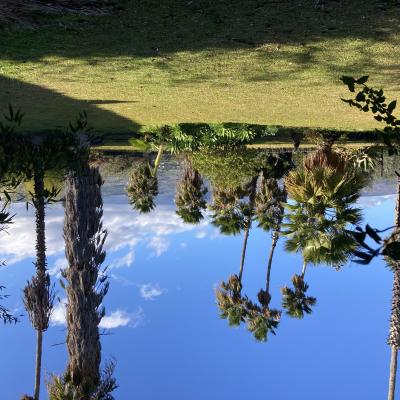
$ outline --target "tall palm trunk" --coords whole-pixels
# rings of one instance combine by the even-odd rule
[[[34,200],[36,212],[36,261],[37,277],[46,275],[46,252],[45,229],[45,213],[44,190],[44,172],[41,170],[37,170],[34,175],[34,182],[35,200]],[[37,333],[36,366],[35,367],[35,380],[34,399],[38,400],[40,391],[41,375],[42,348],[43,336],[43,331],[38,328]]]
[[[42,350],[43,336],[43,332],[40,330],[38,330],[37,333],[36,355],[35,379],[34,400],[38,400],[39,398],[40,390],[41,372]]]
[[[395,390],[397,370],[397,365],[398,349],[400,345],[400,266],[399,262],[392,263],[392,268],[394,271],[392,294],[392,309],[388,342],[391,348],[390,374],[389,379],[388,400],[395,400]],[[395,216],[395,224],[397,233],[400,232],[400,179],[398,179],[397,198]]]
[[[304,259],[303,261],[303,265],[301,274],[301,278],[304,279],[307,268],[307,263]]]
[[[155,177],[157,173],[158,168],[160,164],[164,150],[164,146],[162,145],[160,145],[158,151],[154,164],[154,166],[152,170],[152,176]]]
[[[390,371],[389,381],[388,400],[395,400],[395,389],[397,370],[397,366],[398,350],[400,343],[400,271],[397,267],[394,273],[394,277],[392,293],[392,312],[390,326],[390,332],[388,342],[391,348],[391,352]]]
[[[37,341],[36,356],[35,375],[34,400],[38,400],[40,392],[43,336],[43,332],[48,328],[51,313],[53,306],[54,295],[50,283],[50,278],[47,272],[46,265],[45,217],[44,180],[44,172],[43,168],[39,166],[34,170],[34,194],[32,199],[35,209],[36,235],[36,274],[26,286],[24,289],[24,304],[29,316],[32,325],[37,332]]]
[[[66,183],[65,217],[64,228],[65,249],[68,266],[63,275],[67,282],[67,299],[66,316],[68,333],[67,338],[68,362],[67,373],[74,385],[79,386],[84,382],[94,386],[98,384],[100,380],[101,347],[98,327],[104,311],[99,308],[108,289],[108,281],[99,290],[97,286],[100,267],[105,258],[103,247],[107,232],[102,228],[102,218],[101,177],[97,169],[86,167],[79,176],[74,172],[67,176]]]
[[[272,236],[272,242],[269,255],[267,268],[266,285],[266,291],[269,295],[270,280],[270,277],[274,253],[277,243],[279,239],[279,234],[278,232],[274,232]]]
[[[242,248],[241,258],[239,274],[239,280],[241,283],[242,279],[243,272],[244,266],[246,253],[247,245],[249,234],[250,228],[250,224],[247,224],[244,235],[243,243]]]
[[[248,216],[246,217],[245,228],[245,232],[243,242],[241,258],[239,274],[239,280],[241,283],[242,279],[243,271],[245,260],[247,245],[250,229],[251,229],[253,212],[256,193],[258,177],[254,177],[250,183],[249,204]]]
[[[46,253],[45,230],[45,210],[44,187],[44,170],[37,170],[34,175],[34,185],[35,197],[34,202],[36,213],[36,268],[38,272],[45,273],[46,271]]]

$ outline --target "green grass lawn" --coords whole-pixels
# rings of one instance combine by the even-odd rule
[[[125,8],[104,16],[78,15],[36,16],[39,25],[36,29],[4,28],[0,33],[0,106],[5,107],[9,103],[22,107],[26,114],[24,129],[32,131],[62,127],[81,110],[87,110],[92,127],[101,132],[129,132],[146,126],[184,122],[240,122],[297,127],[316,127],[347,130],[373,129],[375,125],[370,116],[349,108],[339,100],[347,95],[347,90],[339,80],[341,75],[370,75],[370,85],[383,87],[390,97],[399,98],[400,8],[389,1],[326,0],[327,6],[323,10],[314,8],[314,0],[279,1],[275,0],[173,0],[161,2],[157,0],[126,1]]]

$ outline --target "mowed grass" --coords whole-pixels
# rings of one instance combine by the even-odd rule
[[[39,27],[32,29],[3,29],[0,41],[0,106],[5,107],[8,102],[21,107],[26,113],[24,129],[34,131],[64,127],[80,110],[87,110],[92,127],[99,132],[124,133],[144,129],[149,126],[185,122],[242,122],[258,124],[350,130],[362,130],[377,127],[370,116],[350,108],[339,100],[349,94],[338,78],[342,75],[370,75],[370,85],[384,88],[390,97],[399,98],[400,9],[395,2],[328,0],[324,9],[315,9],[313,0],[278,1],[274,0],[225,0],[169,1],[144,0],[126,2],[123,8],[105,16],[81,15],[37,16]]]

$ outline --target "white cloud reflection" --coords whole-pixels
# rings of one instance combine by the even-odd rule
[[[130,251],[123,256],[115,260],[110,264],[109,269],[114,268],[131,267],[133,263],[135,256],[135,255],[134,251]]]
[[[106,329],[113,329],[122,327],[126,327],[135,328],[144,324],[144,311],[140,306],[134,313],[129,313],[123,310],[118,309],[107,314],[103,317],[99,324],[99,328]],[[56,306],[53,311],[50,322],[52,326],[66,326],[66,298],[62,298]]]
[[[147,244],[147,248],[154,250],[154,254],[158,257],[160,256],[167,251],[170,245],[170,241],[166,238],[161,236],[158,236],[151,238],[149,243]]]
[[[142,245],[149,249],[150,256],[160,256],[169,250],[172,236],[191,231],[194,237],[201,239],[205,238],[214,239],[221,236],[217,229],[210,229],[207,217],[198,225],[185,224],[176,213],[173,205],[160,205],[153,212],[146,214],[140,214],[132,209],[124,195],[105,196],[104,215],[104,226],[108,231],[106,246],[108,256],[105,265],[109,264],[110,268],[124,268],[133,266],[135,258],[135,251],[138,245]],[[35,255],[35,235],[34,212],[33,207],[26,211],[24,203],[13,204],[12,211],[16,216],[7,233],[0,236],[0,259],[5,259],[7,266],[25,260],[32,260]],[[63,223],[64,209],[60,203],[46,208],[46,238],[47,254],[50,259],[49,268],[51,274],[58,277],[61,269],[67,265],[64,256]],[[362,196],[359,200],[359,206],[366,208],[375,207],[386,201],[393,201],[395,195],[385,194],[380,196]],[[123,251],[117,256],[114,252]],[[55,261],[51,261],[51,257],[55,257]]]
[[[152,285],[154,284],[144,284],[140,286],[140,293],[141,297],[145,300],[153,300],[157,297],[161,296],[162,294],[166,292],[166,289],[164,289],[160,288],[158,284]]]
[[[105,198],[104,213],[104,226],[108,231],[108,236],[106,242],[106,249],[111,259],[110,264],[111,268],[129,267],[133,264],[135,256],[134,250],[137,245],[143,243],[148,249],[152,250],[154,256],[159,256],[168,251],[171,243],[170,236],[190,231],[203,231],[208,222],[204,221],[198,225],[185,224],[175,212],[174,207],[165,205],[157,207],[154,211],[148,214],[140,214],[132,210],[131,206],[127,202],[125,196],[114,196]],[[13,204],[12,212],[17,215],[7,234],[0,236],[0,256],[9,265],[28,259],[32,259],[35,255],[35,238],[34,209],[26,211],[24,203]],[[66,265],[64,258],[63,221],[64,209],[60,203],[47,208],[46,214],[46,241],[48,257],[56,256],[58,258],[49,265],[51,273],[57,276],[62,268]],[[117,259],[112,259],[112,253],[122,249],[128,252]]]

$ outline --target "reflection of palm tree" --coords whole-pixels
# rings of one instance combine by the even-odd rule
[[[293,200],[295,204],[288,204],[288,212],[285,234],[288,238],[285,246],[288,251],[302,251],[304,263],[311,262],[315,264],[324,263],[334,266],[339,266],[345,263],[355,246],[354,238],[347,230],[348,224],[357,224],[360,219],[360,210],[352,206],[359,196],[363,181],[359,176],[353,173],[340,173],[332,168],[314,166],[314,169],[300,168],[290,172],[286,178],[285,182],[289,197]]]
[[[365,184],[365,180],[350,167],[340,155],[332,151],[329,145],[324,144],[314,153],[305,158],[301,167],[290,172],[285,179],[285,185],[289,196],[294,202],[287,205],[288,211],[285,235],[289,238],[285,244],[286,250],[293,252],[301,252],[303,259],[303,268],[300,276],[296,275],[292,278],[294,289],[282,288],[283,300],[283,306],[288,309],[288,314],[301,319],[304,313],[311,313],[311,307],[317,301],[311,297],[307,297],[305,293],[308,287],[304,280],[308,263],[319,264],[324,263],[338,268],[346,262],[356,246],[354,238],[348,231],[348,225],[355,225],[361,220],[360,210],[353,206],[359,196],[361,188]]]
[[[247,327],[250,332],[252,332],[256,340],[264,342],[266,341],[269,332],[275,335],[275,331],[278,327],[281,316],[281,312],[277,310],[271,309],[269,308],[269,304],[263,303],[262,302],[261,307],[252,303],[253,302],[248,302],[247,306],[248,314],[247,319]],[[260,291],[259,296],[259,300],[261,296]]]
[[[254,213],[255,197],[256,197],[257,183],[258,177],[254,177],[248,185],[247,189],[248,197],[249,195],[248,202],[249,203],[245,203],[243,207],[244,223],[243,222],[244,230],[244,235],[241,258],[240,267],[239,277],[241,282],[245,259],[248,239]]]
[[[244,302],[246,310],[246,317],[247,327],[250,332],[252,332],[256,340],[266,342],[269,331],[270,332],[275,335],[275,331],[278,327],[282,313],[278,310],[272,309],[269,307],[271,299],[271,296],[269,292],[269,282],[268,267],[267,269],[266,290],[261,289],[257,296],[260,305],[254,303],[246,298]]]
[[[275,330],[278,326],[280,318],[280,312],[269,308],[270,297],[269,292],[270,262],[267,274],[266,284],[267,290],[260,290],[258,297],[261,306],[254,303],[245,295],[241,295],[242,285],[242,280],[247,244],[253,216],[255,211],[257,181],[257,177],[254,177],[248,186],[248,192],[249,196],[248,203],[243,205],[244,220],[243,224],[245,232],[244,236],[240,266],[239,275],[232,275],[227,282],[222,282],[220,286],[217,290],[217,300],[220,311],[220,317],[228,319],[230,326],[236,326],[243,322],[247,322],[247,328],[253,333],[255,338],[260,341],[266,341],[268,332],[275,334]]]
[[[400,346],[400,263],[397,261],[388,260],[393,273],[392,302],[392,309],[388,342],[391,348],[390,374],[389,381],[388,400],[394,400],[395,396],[395,389],[397,370],[397,366],[398,350]],[[394,237],[398,240],[400,233],[400,177],[398,180],[396,209],[395,220],[396,231]]]
[[[45,206],[44,183],[44,170],[39,167],[34,170],[34,195],[32,200],[36,211],[36,274],[26,286],[24,290],[24,303],[30,319],[33,326],[37,332],[37,348],[36,357],[35,380],[34,399],[37,400],[39,397],[40,388],[41,368],[42,352],[43,332],[47,330],[49,325],[49,321],[53,306],[54,295],[51,288],[50,277],[47,272],[45,232]]]
[[[304,313],[309,314],[312,312],[312,306],[316,305],[316,300],[314,297],[306,296],[306,293],[308,289],[308,284],[304,280],[304,276],[294,275],[292,279],[294,290],[288,287],[280,288],[283,296],[283,308],[285,308],[288,315],[295,318],[299,318],[299,319],[304,317]]]
[[[210,206],[210,210],[214,213],[211,216],[211,220],[213,225],[219,228],[221,233],[231,235],[231,234],[235,235],[241,232],[245,228],[244,221],[243,204],[240,199],[246,194],[246,192],[241,185],[233,188],[214,188],[213,193],[213,202]]]
[[[266,179],[264,175],[261,177],[260,188],[255,199],[255,214],[260,227],[267,231],[272,231],[272,241],[267,266],[265,290],[261,289],[258,294],[258,299],[260,306],[250,301],[246,301],[247,315],[247,329],[251,332],[258,341],[266,341],[269,331],[274,335],[279,323],[282,312],[270,308],[271,295],[270,294],[270,280],[273,257],[278,239],[284,212],[284,204],[286,200],[286,190],[280,188],[276,179]]]
[[[79,175],[72,173],[66,177],[66,188],[64,234],[68,267],[62,273],[68,284],[66,288],[68,300],[66,310],[66,316],[68,332],[67,339],[67,346],[69,358],[67,372],[68,380],[76,387],[83,385],[94,388],[100,383],[100,373],[101,349],[98,326],[105,312],[100,308],[104,297],[108,289],[108,282],[104,283],[106,276],[98,279],[101,265],[105,258],[103,247],[107,232],[102,227],[102,218],[101,177],[97,169],[87,169]],[[105,283],[99,290],[98,285]]]
[[[245,232],[243,242],[239,271],[239,275],[232,275],[227,282],[222,282],[216,292],[218,306],[220,310],[220,316],[223,318],[227,318],[230,326],[235,326],[245,321],[245,318],[247,314],[245,305],[248,300],[246,296],[241,296],[243,271],[244,267],[247,245],[253,213],[257,184],[257,177],[254,177],[248,186],[249,200],[248,204],[245,206],[241,205],[243,215],[240,226],[244,228]],[[222,209],[227,203],[220,203]],[[214,210],[216,209],[215,204],[217,204],[214,197]],[[239,190],[235,193],[241,193]],[[236,201],[235,196],[233,201]]]
[[[227,282],[222,282],[216,291],[217,302],[220,312],[220,317],[228,320],[230,326],[236,326],[240,325],[240,323],[245,321],[246,312],[245,303],[245,298],[241,296],[242,285],[241,281],[237,275],[231,275]]]
[[[104,314],[104,310],[101,305],[108,290],[107,276],[100,272],[101,265],[105,258],[104,244],[107,234],[102,225],[102,217],[103,213],[101,191],[102,180],[97,168],[89,168],[85,162],[78,172],[70,172],[66,178],[65,212],[64,229],[65,249],[68,266],[62,273],[67,282],[66,290],[67,294],[66,319],[68,332],[67,337],[68,363],[66,373],[61,376],[54,376],[48,386],[49,400],[72,399],[103,400],[112,400],[111,392],[116,388],[115,380],[113,374],[114,367],[113,363],[107,365],[104,371],[100,372],[101,354],[101,346],[98,326]]]
[[[198,171],[193,169],[189,160],[185,160],[185,165],[182,179],[177,186],[177,193],[175,198],[175,202],[177,207],[177,213],[183,220],[185,222],[194,224],[199,222],[203,217],[202,212],[206,207],[206,202],[203,196],[207,193],[207,189],[203,185],[203,181]]]
[[[255,213],[260,227],[267,231],[272,231],[272,241],[268,260],[266,286],[266,292],[269,293],[269,286],[270,276],[274,252],[278,241],[284,213],[284,207],[283,205],[286,201],[286,190],[279,187],[278,183],[276,179],[266,179],[262,176],[259,190],[256,196],[255,205]]]
[[[130,202],[134,207],[136,209],[144,213],[151,211],[155,206],[154,199],[158,192],[158,187],[157,176],[152,174],[154,172],[148,161],[144,161],[135,166],[131,172],[128,184],[126,188]]]
[[[260,289],[258,296],[259,305],[254,303],[246,297],[243,300],[245,309],[244,314],[247,325],[247,329],[252,332],[256,340],[264,342],[267,341],[268,334],[269,332],[275,335],[275,331],[278,327],[282,313],[278,310],[272,309],[270,307],[271,296],[269,292],[270,274],[270,268],[267,268],[266,290]]]

